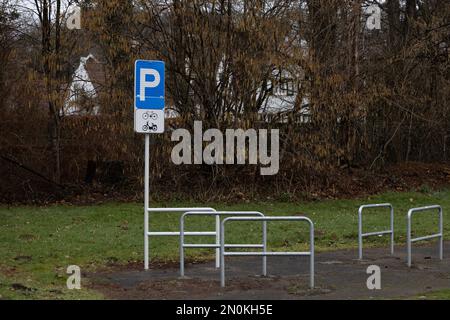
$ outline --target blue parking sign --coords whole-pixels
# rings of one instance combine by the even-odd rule
[[[159,110],[163,110],[165,107],[165,65],[163,61],[155,61],[137,60],[135,63],[135,93],[134,97],[136,109]]]

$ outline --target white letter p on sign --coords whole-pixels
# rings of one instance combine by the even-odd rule
[[[154,69],[141,69],[140,72],[140,101],[144,101],[146,100],[145,93],[146,88],[155,88],[159,86],[161,81],[160,75],[158,71]],[[155,80],[151,81],[147,81],[146,78],[148,76],[153,76]]]

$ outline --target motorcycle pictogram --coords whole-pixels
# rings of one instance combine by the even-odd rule
[[[143,126],[143,131],[156,131],[158,130],[158,126],[157,125],[152,123],[151,126],[147,120],[147,124]]]

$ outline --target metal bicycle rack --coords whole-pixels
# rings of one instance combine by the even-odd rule
[[[230,212],[224,211],[204,212],[196,210],[184,213],[180,219],[180,276],[185,277],[185,249],[189,248],[204,249],[215,249],[220,251],[221,246],[220,243],[212,244],[188,244],[184,242],[185,236],[189,236],[193,233],[185,231],[185,219],[189,216],[215,216],[220,219],[221,216],[243,216],[247,217],[254,216],[264,217],[264,214],[260,212],[246,212],[240,211]],[[263,229],[262,231],[263,235],[262,244],[233,244],[225,245],[226,248],[257,248],[266,250],[267,234],[267,230],[266,223],[263,223]],[[267,272],[267,258],[263,256],[262,265],[263,276],[266,276]],[[220,241],[220,228],[214,232],[210,232],[206,235],[215,236],[219,236]]]
[[[407,216],[407,261],[408,267],[412,267],[412,243],[421,241],[434,239],[438,238],[440,239],[439,244],[439,256],[440,260],[443,260],[443,210],[441,206],[437,205],[431,206],[410,209]],[[416,238],[413,239],[411,234],[412,232],[411,223],[412,225],[412,217],[415,213],[427,211],[433,211],[438,209],[439,217],[439,233],[433,235]]]
[[[167,237],[180,236],[180,232],[150,232],[149,222],[150,218],[149,213],[184,213],[188,211],[207,212],[216,212],[216,210],[212,208],[149,208],[147,207],[145,211],[144,234],[144,260],[145,270],[149,270],[149,263],[150,259],[149,254],[149,239],[152,235],[154,237],[158,236],[163,237]],[[219,235],[220,229],[220,219],[218,215],[216,218],[216,232],[186,232],[185,235],[192,236],[197,236],[201,237],[208,236],[216,236],[216,243],[219,248],[220,246],[220,239]],[[220,268],[220,249],[216,249],[216,268]]]
[[[394,208],[391,204],[388,203],[384,204],[378,204],[364,205],[359,208],[358,215],[358,232],[359,254],[359,260],[363,260],[363,238],[365,237],[385,235],[390,234],[391,236],[391,254],[394,255]],[[363,233],[362,216],[363,210],[371,208],[390,208],[390,215],[391,213],[390,221],[391,229],[384,231],[367,233]]]
[[[144,269],[149,270],[150,259],[149,250],[149,238],[152,236],[162,236],[166,237],[175,236],[180,236],[180,232],[150,232],[150,213],[183,213],[189,211],[216,212],[216,210],[212,208],[150,208],[150,134],[145,134],[145,153],[144,192]],[[216,244],[220,245],[220,239],[219,235],[220,229],[220,219],[217,215],[216,220],[216,232],[190,232],[189,236],[216,236]],[[219,268],[220,258],[220,250],[216,249],[216,268]]]
[[[221,287],[225,287],[225,256],[261,256],[265,257],[270,256],[310,256],[310,288],[314,288],[314,224],[309,218],[305,217],[231,217],[223,220],[221,224],[220,239],[221,244],[220,253],[221,263],[220,261],[221,275]],[[230,222],[239,222],[237,221],[244,222],[264,222],[262,223],[277,221],[279,222],[284,221],[305,221],[309,223],[310,227],[310,252],[267,252],[265,248],[263,252],[226,252],[225,237],[225,225]]]

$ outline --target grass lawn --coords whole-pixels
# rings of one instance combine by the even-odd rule
[[[141,263],[143,259],[143,204],[132,204],[109,203],[101,205],[81,207],[76,206],[22,207],[0,207],[0,299],[102,299],[98,293],[90,290],[71,291],[66,289],[66,268],[70,265],[79,265],[83,271],[94,270],[113,264]],[[360,204],[392,202],[396,209],[396,243],[404,243],[406,234],[406,213],[409,208],[440,203],[444,208],[444,223],[447,240],[450,233],[450,190],[436,192],[422,193],[389,193],[358,200],[339,200],[304,203],[276,203],[272,202],[230,205],[213,203],[200,204],[222,210],[257,210],[269,215],[307,215],[315,221],[317,251],[357,247],[357,210]],[[269,247],[273,249],[288,248],[287,250],[306,249],[308,234],[306,225],[294,223],[269,223]],[[177,238],[151,238],[151,255],[153,261],[178,261]],[[228,242],[249,243],[261,241],[260,225],[239,222],[228,228],[230,236]],[[364,223],[366,232],[389,229],[389,214],[387,210],[374,209],[366,211]],[[179,214],[152,214],[152,229],[158,231],[178,231]],[[437,215],[431,219],[426,215],[417,215],[414,219],[414,231],[416,235],[425,235],[437,232]],[[195,218],[188,220],[188,231],[213,231],[215,218]],[[213,251],[187,251],[187,258],[200,260],[213,258]],[[365,247],[388,245],[388,237],[365,239]],[[171,203],[171,206],[200,206],[194,203]],[[210,240],[196,238],[190,242]],[[169,206],[166,202],[157,206]]]
[[[423,294],[416,297],[414,298],[417,300],[450,300],[450,290],[441,290],[443,291],[439,291]]]

